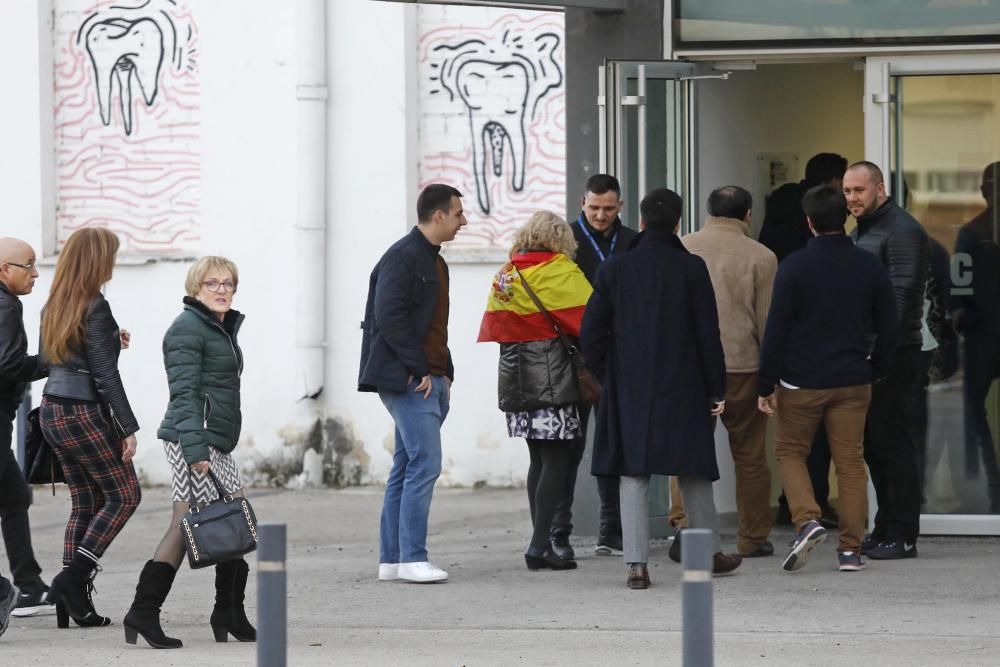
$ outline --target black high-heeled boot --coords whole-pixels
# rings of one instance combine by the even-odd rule
[[[159,618],[160,610],[172,586],[176,573],[174,567],[169,563],[150,560],[145,565],[140,575],[134,600],[123,621],[126,643],[136,644],[138,635],[142,636],[151,647],[159,649],[181,648],[183,644],[181,640],[166,636],[162,629]]]
[[[529,546],[525,552],[524,556],[526,564],[529,570],[535,571],[541,569],[564,570],[571,570],[577,568],[577,563],[573,560],[563,559],[559,557],[549,548],[540,549]]]
[[[256,642],[256,630],[247,618],[244,607],[245,591],[248,575],[248,566],[245,560],[241,558],[224,562],[216,565],[216,600],[210,621],[216,642],[226,642],[230,634],[237,640],[243,642]]]
[[[93,581],[100,569],[96,559],[78,550],[74,555],[73,561],[52,579],[47,599],[55,603],[57,615],[57,628],[68,628],[70,617],[79,627],[104,627],[111,624],[110,618],[104,617],[97,613],[93,604],[92,595],[94,588]]]

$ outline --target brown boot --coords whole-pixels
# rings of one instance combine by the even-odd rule
[[[739,567],[742,561],[742,557],[737,554],[725,554],[721,551],[714,554],[713,559],[713,568],[712,573],[716,576],[720,576],[730,574]]]
[[[628,588],[640,590],[647,589],[651,583],[648,572],[647,567],[645,563],[634,563],[630,565],[628,577],[626,584]]]

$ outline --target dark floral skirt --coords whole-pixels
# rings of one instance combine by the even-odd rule
[[[510,437],[520,437],[547,440],[572,440],[582,436],[582,426],[577,405],[565,405],[567,406],[548,407],[530,411],[510,412],[506,413],[508,432]]]

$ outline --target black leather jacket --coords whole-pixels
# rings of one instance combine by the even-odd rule
[[[101,294],[85,310],[83,325],[84,335],[79,349],[71,350],[70,356],[60,364],[52,366],[48,380],[43,390],[44,395],[101,403],[109,409],[112,421],[120,436],[124,437],[138,431],[139,427],[126,395],[118,369],[118,360],[121,349],[119,327],[113,316],[109,304]]]
[[[558,337],[545,340],[501,344],[498,371],[498,404],[500,409],[506,412],[525,411],[576,404],[581,400],[574,370],[568,354]]]
[[[27,354],[28,343],[23,324],[23,307],[18,297],[12,294],[3,283],[0,283],[0,407],[8,408],[15,407],[20,402],[27,383],[45,377],[48,373],[48,366],[37,356]]]
[[[871,252],[877,256],[888,271],[894,290],[899,326],[898,347],[922,345],[922,325],[924,297],[930,262],[930,248],[929,237],[921,226],[908,212],[896,205],[893,199],[889,199],[871,214],[860,218],[856,232],[857,246]]]

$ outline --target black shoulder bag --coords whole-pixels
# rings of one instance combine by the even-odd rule
[[[540,301],[520,271],[517,271],[524,289],[535,305],[547,320],[559,338],[562,345],[569,357],[574,370],[582,403],[586,406],[594,405],[599,401],[601,393],[601,385],[589,370],[581,352],[570,340],[568,336],[563,332],[556,321]]]
[[[50,444],[45,438],[39,423],[39,408],[35,407],[28,413],[23,468],[24,477],[29,484],[52,484],[52,494],[55,495],[55,484],[65,483],[65,478],[61,466],[52,449]]]
[[[199,509],[194,497],[194,484],[190,483],[189,511],[178,521],[190,565],[194,569],[206,567],[237,558],[255,550],[257,546],[257,521],[249,501],[244,497],[234,497],[226,492],[211,469],[208,474],[219,493],[219,498]]]

